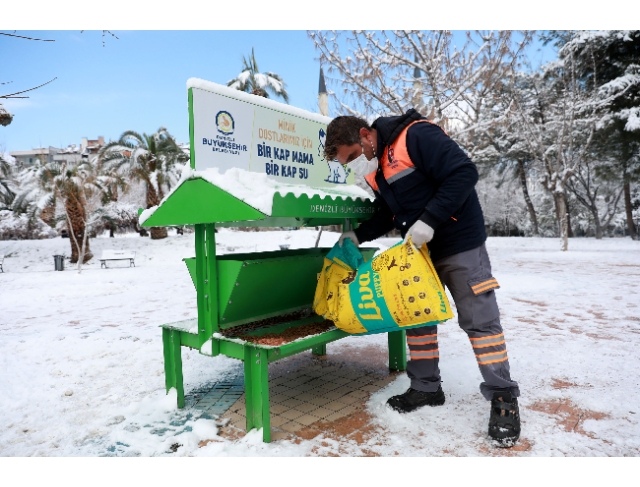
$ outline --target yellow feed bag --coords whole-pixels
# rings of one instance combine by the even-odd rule
[[[351,334],[370,334],[395,331],[412,327],[435,325],[454,317],[443,287],[436,273],[425,246],[418,251],[410,241],[399,243],[365,263],[363,257],[351,240],[345,239],[342,248],[337,243],[325,258],[314,298],[313,308],[316,313],[334,322],[335,326]]]

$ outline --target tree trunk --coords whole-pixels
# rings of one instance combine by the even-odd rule
[[[168,234],[166,227],[151,227],[150,229],[150,233],[151,239],[160,239],[167,238]]]
[[[558,201],[554,192],[551,192],[553,198],[554,204],[554,210],[555,208],[557,227],[558,234],[560,237],[562,232],[561,227],[561,218],[559,210]]]
[[[583,178],[579,177],[578,182],[585,190],[584,194],[581,194],[579,190],[572,184],[569,185],[569,188],[575,196],[577,200],[582,206],[588,210],[589,214],[588,229],[587,227],[586,236],[589,236],[592,228],[591,221],[591,217],[593,220],[594,234],[596,239],[602,239],[604,231],[603,228],[603,223],[598,212],[597,201],[597,188],[593,192],[586,181]],[[615,213],[615,210],[609,219],[609,222]],[[571,230],[569,226],[570,232],[569,236],[572,237]],[[604,226],[609,225],[606,221]]]
[[[256,88],[251,91],[251,94],[263,97],[268,98],[268,94],[267,94],[266,90],[265,90],[261,88]]]
[[[51,204],[53,205],[48,205],[44,207],[39,216],[46,224],[52,227],[54,226],[55,212],[55,204]]]
[[[146,197],[147,203],[147,209],[157,205],[160,203],[160,199],[153,185],[149,182],[147,185],[147,193]],[[151,227],[150,230],[151,239],[160,239],[167,238],[168,234],[166,227]]]
[[[624,196],[625,212],[626,214],[627,224],[631,238],[634,240],[638,239],[638,233],[633,220],[633,210],[631,202],[631,197],[630,184],[626,177],[623,186]]]
[[[602,227],[597,220],[595,223],[595,237],[598,241],[599,240],[603,238],[603,232]]]
[[[599,240],[603,238],[603,231],[599,216],[597,213],[597,209],[594,215],[595,236],[595,237],[598,241]]]
[[[84,239],[86,215],[84,206],[76,194],[75,196],[68,196],[65,201],[65,206],[72,228],[69,228],[71,249],[71,263],[77,263],[79,258],[80,250],[78,246],[81,245]],[[90,249],[89,239],[87,240],[85,253],[83,263],[88,262],[93,256]]]
[[[560,237],[562,241],[561,246],[561,251],[566,251],[568,248],[568,223],[566,205],[564,193],[560,192],[554,192],[553,195],[559,222]]]
[[[585,199],[582,204],[587,207],[593,218],[595,230],[595,238],[599,240],[603,238],[603,228],[602,224],[596,203],[596,199],[587,193],[587,197],[590,199],[588,205]]]
[[[569,238],[573,238],[574,236],[572,229],[571,220],[571,208],[569,204],[569,200],[567,196],[566,186],[563,186],[563,192],[566,215],[567,229],[567,237]]]
[[[518,170],[523,194],[527,207],[533,226],[533,235],[538,237],[539,231],[537,217],[535,210],[529,195],[527,186],[526,181],[526,176],[523,162],[519,160],[518,163]]]

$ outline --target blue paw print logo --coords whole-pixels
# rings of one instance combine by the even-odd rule
[[[332,161],[327,161],[324,157],[324,151],[326,139],[326,133],[323,129],[319,129],[319,139],[318,156],[327,163],[329,170],[329,174],[325,180],[325,181],[336,184],[346,184],[349,175],[351,171],[343,166],[335,159]]]

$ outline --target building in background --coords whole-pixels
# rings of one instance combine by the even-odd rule
[[[86,137],[81,138],[81,142],[82,158],[90,158],[91,155],[97,154],[100,148],[105,145],[104,138],[103,136],[99,136],[97,140],[91,140]]]
[[[27,166],[34,164],[38,160],[46,164],[54,161],[61,162],[77,162],[83,159],[87,160],[98,153],[99,149],[105,145],[103,136],[99,136],[96,140],[91,140],[86,137],[82,137],[80,145],[72,144],[65,148],[58,148],[50,146],[46,148],[36,148],[31,150],[19,151],[14,151],[9,153],[20,165]]]
[[[83,158],[81,146],[74,144],[72,144],[67,147],[63,149],[58,149],[58,152],[53,156],[53,160],[59,162],[79,162]]]
[[[48,163],[53,162],[53,158],[59,149],[50,146],[47,148],[36,148],[31,150],[17,151],[13,151],[9,153],[19,164],[26,166],[32,165],[39,160],[44,163]]]

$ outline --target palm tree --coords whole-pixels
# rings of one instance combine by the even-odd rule
[[[102,206],[102,218],[105,227],[109,229],[110,233],[109,237],[114,237],[117,226],[117,222],[111,215],[111,210],[119,207],[118,199],[120,194],[128,191],[130,186],[128,178],[125,171],[113,165],[107,164],[104,160],[98,159],[97,167],[98,171],[97,184],[99,188]]]
[[[260,73],[255,57],[253,47],[251,55],[248,59],[243,56],[243,68],[241,73],[235,78],[227,82],[227,86],[238,90],[267,98],[269,97],[269,92],[284,99],[287,104],[289,101],[284,82],[278,74],[272,72]]]
[[[5,159],[0,152],[0,210],[10,208],[15,196],[14,188],[12,186],[13,166]]]
[[[77,263],[80,259],[84,264],[93,257],[87,234],[89,224],[87,206],[87,199],[91,197],[96,189],[96,172],[92,163],[88,161],[54,161],[46,164],[39,161],[34,165],[24,169],[20,175],[21,186],[22,192],[15,198],[14,209],[42,213],[44,209],[55,207],[56,200],[64,202],[65,213],[64,218],[68,226],[71,248],[71,263]]]
[[[146,208],[150,208],[159,204],[164,197],[164,188],[170,190],[177,177],[175,170],[176,163],[185,163],[189,158],[176,143],[165,127],[160,127],[156,133],[150,135],[137,133],[131,130],[124,132],[117,141],[110,142],[101,148],[98,158],[99,164],[105,173],[111,175],[113,181],[118,181],[118,177],[125,176],[145,183],[146,189]],[[167,238],[167,229],[163,227],[151,227],[151,239]],[[113,183],[112,188],[117,186]]]

